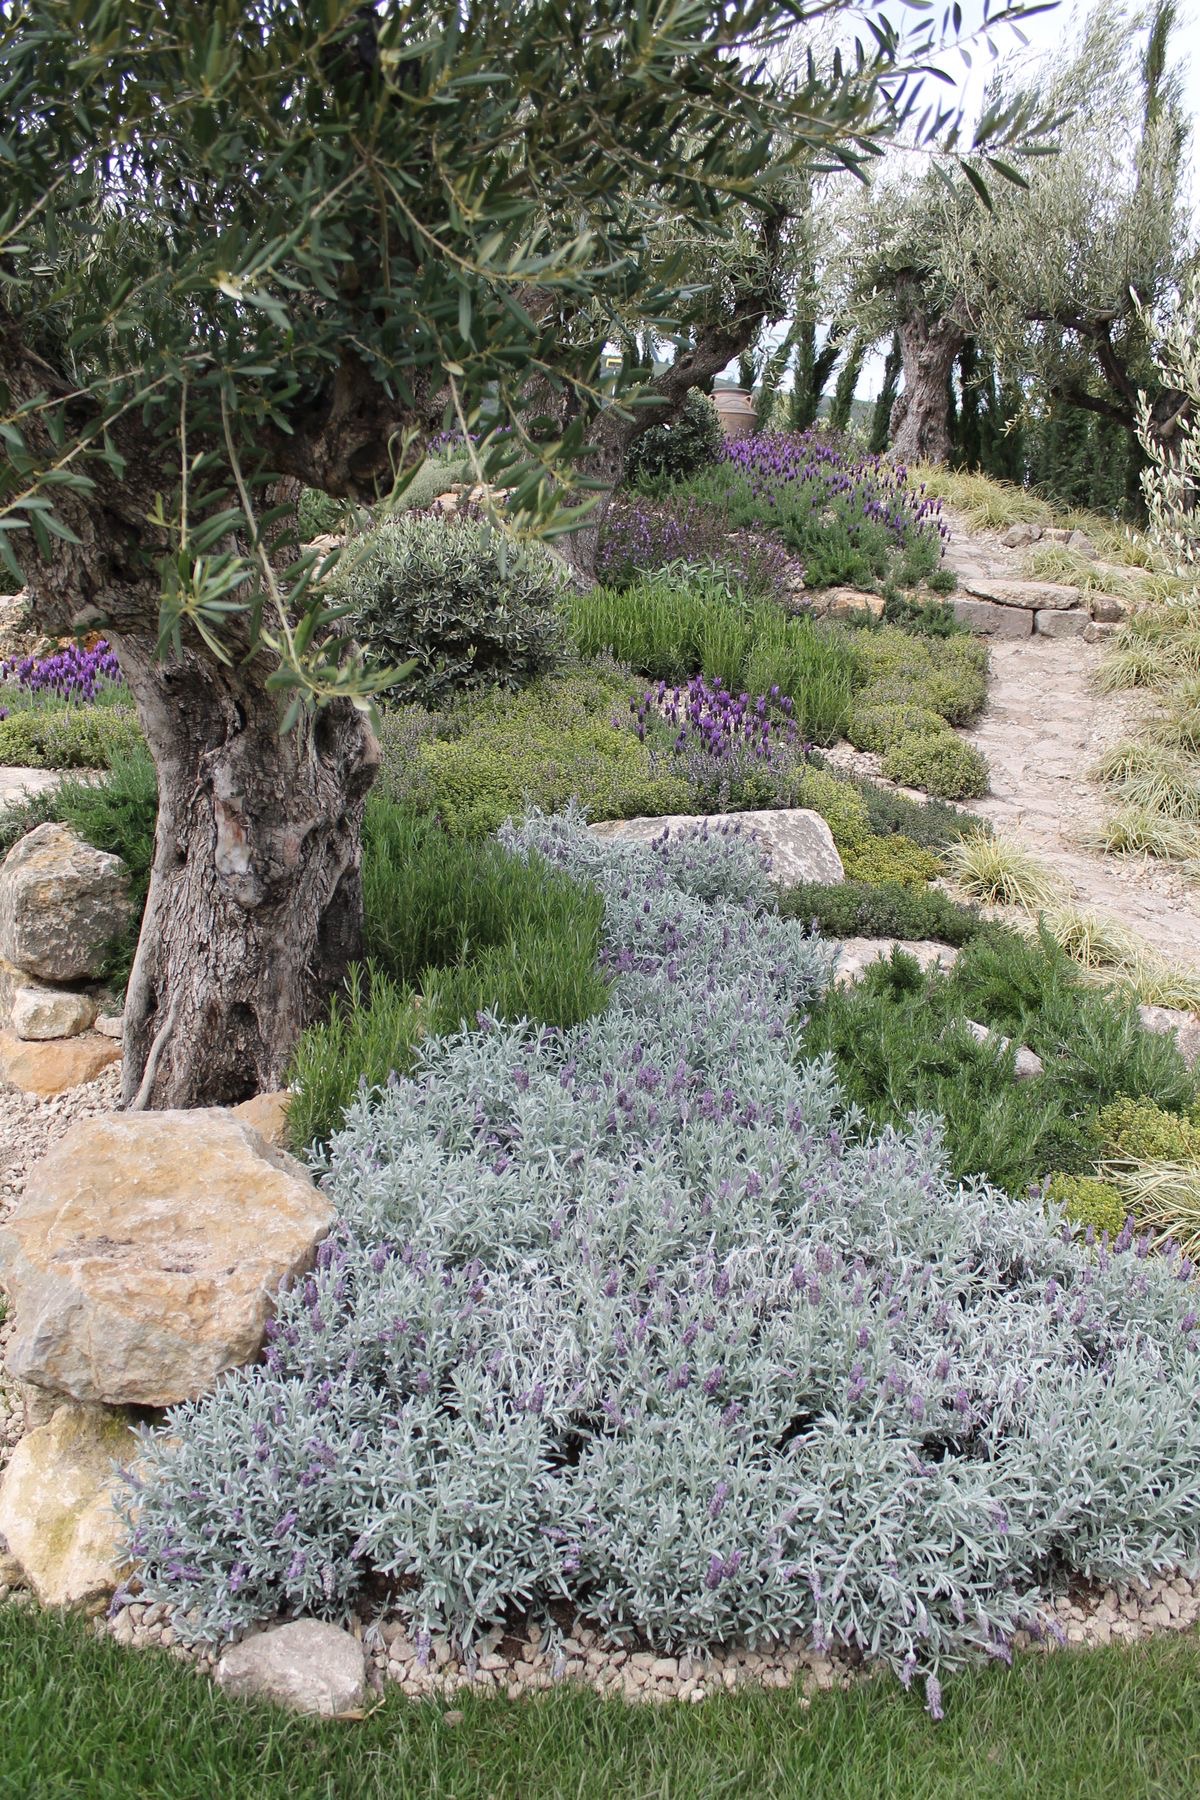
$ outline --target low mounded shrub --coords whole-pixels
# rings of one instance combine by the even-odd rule
[[[1127,1214],[1119,1192],[1114,1186],[1100,1179],[1056,1172],[1049,1177],[1046,1189],[1048,1199],[1064,1208],[1066,1217],[1075,1225],[1091,1231],[1098,1240],[1105,1234],[1114,1241],[1125,1227]]]
[[[848,880],[869,883],[894,883],[913,888],[922,888],[940,872],[940,862],[934,854],[900,834],[894,833],[883,836],[871,836],[860,843],[848,847],[843,854],[843,864]]]
[[[668,423],[652,426],[633,441],[626,458],[624,479],[627,486],[652,485],[684,479],[721,456],[724,445],[722,426],[714,404],[707,395],[694,388],[689,391],[677,416]]]
[[[971,814],[933,798],[923,802],[915,801],[878,783],[867,780],[854,783],[865,804],[870,829],[879,836],[897,832],[930,850],[939,852],[968,833],[990,834],[990,828]]]
[[[594,820],[689,811],[691,795],[686,780],[656,768],[649,748],[628,727],[631,699],[639,698],[644,688],[611,664],[599,664],[539,679],[518,694],[498,693],[470,697],[436,717],[411,707],[383,720],[381,790],[407,809],[433,814],[451,834],[485,836],[529,804],[559,810],[576,797]]]
[[[912,701],[888,702],[879,700],[874,689],[857,697],[848,722],[846,736],[858,750],[884,754],[903,738],[915,734],[931,738],[949,731],[947,723],[936,711]]]
[[[989,775],[986,759],[973,745],[947,731],[933,736],[911,733],[900,738],[885,754],[882,766],[883,776],[901,785],[919,788],[943,799],[960,800],[981,796],[988,791]]]
[[[568,584],[562,563],[541,546],[515,546],[485,522],[473,518],[409,512],[387,519],[348,545],[328,576],[330,601],[348,608],[348,624],[375,663],[395,669],[414,661],[416,665],[399,689],[403,700],[439,700],[456,692],[497,686],[514,690],[561,659],[564,631],[562,609]]]
[[[41,704],[17,710],[0,719],[0,765],[61,769],[89,768],[108,769],[121,758],[137,751],[145,742],[133,708],[65,703],[58,705]]]
[[[343,1617],[347,1605],[383,1593],[411,1608],[418,1634],[443,1625],[467,1641],[488,1623],[562,1602],[605,1631],[675,1651],[729,1641],[847,1643],[925,1681],[928,1706],[940,1712],[939,1674],[973,1652],[1006,1655],[1012,1634],[1073,1575],[1115,1582],[1200,1555],[1192,1476],[1200,1456],[1196,1304],[1178,1258],[1139,1259],[1126,1231],[1104,1258],[1046,1219],[1040,1198],[1003,1200],[982,1181],[950,1181],[936,1123],[928,1115],[862,1142],[847,1130],[829,1062],[797,1059],[796,1011],[810,1006],[829,967],[826,948],[758,909],[767,888],[757,859],[717,838],[681,847],[603,846],[573,823],[535,820],[505,835],[507,846],[600,885],[613,996],[608,1013],[564,1033],[507,1026],[423,1044],[414,1077],[357,1099],[332,1150],[326,1187],[340,1217],[311,1274],[280,1298],[265,1364],[240,1370],[146,1436],[130,1540],[144,1601],[166,1601],[180,1633],[216,1639],[279,1612]]]
[[[935,940],[957,948],[991,928],[975,910],[957,905],[937,889],[916,888],[891,880],[876,884],[858,879],[837,884],[801,883],[781,892],[778,906],[783,915],[811,925],[824,936],[836,939],[859,937],[895,938],[908,941]]]
[[[1098,1121],[1106,1155],[1141,1162],[1163,1161],[1200,1164],[1200,1120],[1163,1109],[1147,1099],[1137,1099],[1124,1095],[1100,1110]]]
[[[624,494],[615,497],[605,512],[598,543],[596,573],[604,587],[620,588],[667,568],[686,564],[710,568],[753,601],[785,602],[804,575],[800,564],[768,533],[743,528],[734,530],[721,506],[702,504],[692,495],[654,499]]]

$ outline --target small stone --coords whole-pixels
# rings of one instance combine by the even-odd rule
[[[675,1680],[678,1673],[678,1664],[677,1659],[670,1657],[661,1657],[654,1659],[650,1666],[650,1674],[657,1679]]]
[[[96,1003],[86,995],[62,989],[39,986],[21,986],[14,992],[11,1008],[11,1024],[16,1037],[29,1041],[41,1041],[71,1038],[88,1029],[96,1019]]]
[[[464,1722],[465,1715],[461,1710],[455,1709],[446,1711],[443,1715],[443,1722],[450,1727],[456,1727],[460,1725]]]
[[[1027,1047],[1022,1046],[1017,1049],[1014,1060],[1013,1076],[1016,1081],[1026,1080],[1042,1074],[1045,1070],[1041,1059]],[[984,1025],[976,1021],[965,1020],[966,1028],[978,1043],[984,1044],[993,1039],[994,1034]],[[994,1039],[1002,1051],[1007,1051],[1011,1043],[1007,1037],[995,1035]]]
[[[1200,1059],[1200,1019],[1190,1012],[1146,1004],[1138,1006],[1140,1020],[1146,1030],[1160,1034],[1173,1034],[1180,1054],[1189,1069],[1194,1069]]]
[[[1095,559],[1097,552],[1095,546],[1086,533],[1079,529],[1071,530],[1066,540],[1066,548],[1078,555],[1091,559]]]
[[[287,1150],[290,1144],[287,1116],[291,1095],[287,1090],[277,1090],[260,1094],[231,1108],[232,1116],[251,1126],[269,1144],[277,1148]]]
[[[118,1040],[122,1039],[124,1024],[123,1015],[100,1013],[95,1020],[95,1030],[107,1037]]]
[[[1002,535],[1000,541],[1002,545],[1008,548],[1021,548],[1026,547],[1040,540],[1043,534],[1043,526],[1031,523],[1019,522],[1010,526]]]
[[[225,1651],[217,1664],[216,1681],[225,1691],[240,1697],[260,1697],[300,1713],[334,1717],[358,1710],[365,1700],[366,1672],[362,1644],[348,1632],[322,1621],[301,1619],[249,1637]]]
[[[45,1041],[26,1041],[9,1032],[0,1032],[0,1082],[6,1081],[23,1092],[47,1099],[94,1080],[106,1068],[121,1057],[120,1045],[97,1033],[86,1031],[77,1036]]]
[[[1123,621],[1129,609],[1124,601],[1113,595],[1095,593],[1090,596],[1089,605],[1092,619],[1097,622],[1108,624],[1118,624]]]

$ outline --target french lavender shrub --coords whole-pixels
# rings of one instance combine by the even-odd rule
[[[91,704],[107,689],[122,684],[122,677],[118,661],[107,640],[100,638],[89,647],[73,642],[44,657],[27,657],[0,662],[0,680],[11,682],[28,694],[72,702]]]
[[[762,531],[734,528],[722,507],[688,496],[650,500],[644,497],[617,496],[606,511],[598,547],[596,573],[599,581],[615,589],[630,586],[642,576],[679,564],[707,565],[741,588],[749,599],[783,602],[803,583],[803,567],[777,540]]]
[[[981,1179],[952,1183],[932,1116],[864,1138],[840,1102],[829,1059],[804,1060],[801,1020],[829,977],[831,949],[768,911],[769,880],[757,853],[728,829],[692,843],[625,846],[595,840],[576,817],[530,817],[501,840],[600,888],[612,999],[607,1012],[565,1032],[498,1024],[424,1044],[416,1073],[354,1103],[322,1179],[341,1216],[311,1275],[281,1297],[266,1358],[148,1433],[131,1543],[146,1598],[175,1605],[179,1629],[213,1640],[281,1611],[338,1616],[388,1585],[421,1634],[447,1626],[464,1641],[511,1609],[567,1601],[606,1631],[672,1650],[808,1636],[886,1658],[906,1681],[920,1673],[936,1712],[939,1675],[974,1651],[1007,1658],[1012,1632],[1070,1575],[1123,1579],[1200,1556],[1197,1310],[1188,1266],[1123,1233],[1115,1244],[1081,1240],[1044,1199],[1000,1200]]]

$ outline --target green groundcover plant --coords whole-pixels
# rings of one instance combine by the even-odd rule
[[[576,818],[534,818],[503,833],[505,847],[595,885],[603,897],[608,1010],[566,1031],[484,1021],[479,1031],[424,1042],[414,1074],[355,1100],[323,1177],[340,1218],[312,1273],[281,1297],[264,1365],[241,1370],[148,1435],[129,1541],[146,1597],[172,1603],[180,1630],[217,1639],[264,1615],[301,1611],[336,1617],[378,1595],[412,1610],[419,1635],[445,1625],[466,1641],[486,1622],[563,1601],[609,1632],[671,1648],[808,1636],[883,1657],[941,1713],[940,1675],[977,1651],[1007,1658],[1011,1635],[1054,1586],[1076,1574],[1111,1581],[1200,1557],[1195,1506],[1197,1323],[1190,1264],[1142,1256],[1130,1230],[1104,1250],[1079,1242],[1057,1209],[952,1178],[933,1116],[864,1134],[823,1057],[797,1035],[829,974],[831,950],[767,911],[770,889],[758,856],[728,831],[676,846],[597,843]]]
[[[1052,1172],[1089,1174],[1103,1143],[1095,1113],[1133,1092],[1178,1115],[1194,1104],[1195,1082],[1173,1044],[1143,1028],[1132,997],[1084,985],[1068,958],[1048,937],[1032,940],[993,925],[972,932],[951,975],[923,971],[903,952],[877,965],[852,989],[831,991],[813,1013],[806,1046],[832,1054],[846,1096],[872,1124],[898,1126],[914,1111],[936,1112],[943,1118],[945,1147],[952,1172],[963,1177],[983,1170],[997,1186],[1017,1196]],[[1017,1083],[1012,1066],[1017,1044],[1031,1047],[1043,1061],[1044,1074]],[[967,1020],[983,1024],[996,1034],[981,1045],[967,1029]]]

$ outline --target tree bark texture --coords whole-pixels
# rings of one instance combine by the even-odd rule
[[[229,1103],[281,1086],[299,1034],[320,1015],[361,947],[361,820],[379,754],[367,720],[347,703],[337,703],[280,734],[278,695],[265,689],[263,668],[231,669],[194,653],[161,662],[149,637],[119,636],[114,643],[159,773],[159,811],[149,895],[126,1001],[124,1098],[153,1106]]]
[[[889,455],[896,461],[944,463],[949,459],[952,443],[949,402],[949,383],[954,362],[969,335],[955,317],[944,315],[931,317],[917,308],[904,315],[899,331],[904,383],[891,411]]]

